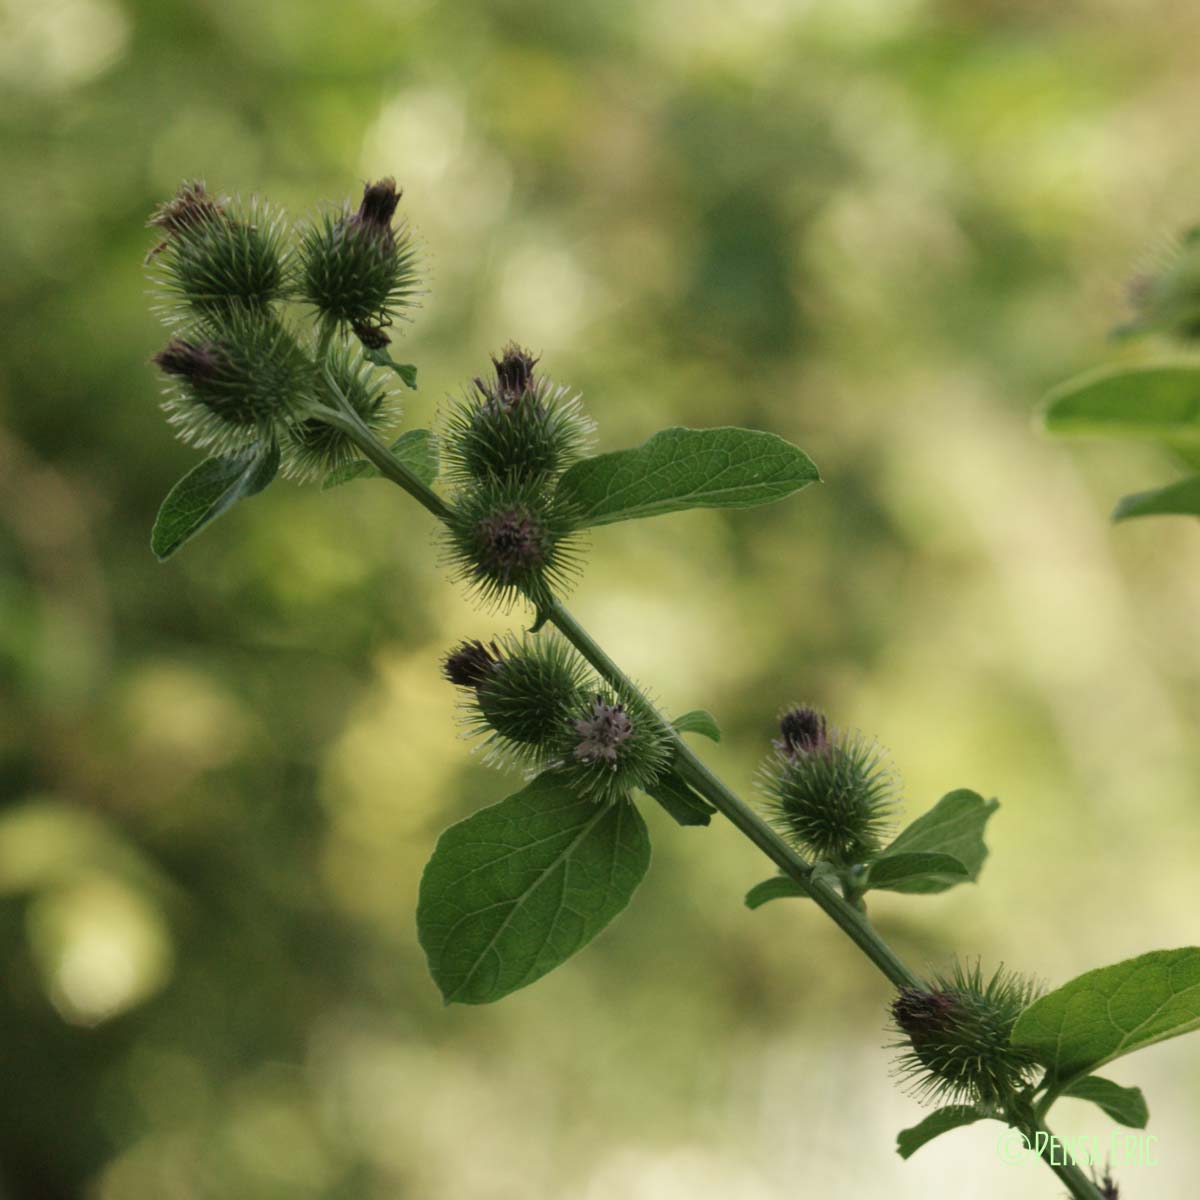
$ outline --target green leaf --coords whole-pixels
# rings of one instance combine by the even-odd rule
[[[1149,1117],[1148,1108],[1143,1093],[1137,1087],[1124,1087],[1104,1078],[1092,1075],[1077,1080],[1062,1091],[1062,1095],[1083,1099],[1093,1102],[1115,1121],[1127,1127],[1141,1129],[1146,1127]]]
[[[1061,434],[1096,434],[1140,437],[1166,441],[1200,439],[1200,366],[1175,364],[1129,368],[1104,368],[1073,378],[1049,393],[1043,405],[1042,416],[1046,430]]]
[[[417,367],[412,364],[403,364],[395,362],[386,350],[370,348],[363,346],[363,357],[376,365],[388,368],[394,371],[404,384],[412,390],[417,390]]]
[[[912,884],[929,883],[934,885],[933,890],[944,890],[945,880],[962,881],[970,878],[970,873],[966,865],[952,855],[932,852],[884,853],[869,866],[866,884],[868,888],[900,891],[912,890]]]
[[[1035,1001],[1019,1016],[1012,1033],[1012,1043],[1032,1050],[1048,1070],[1052,1088],[1068,1085],[1106,1063],[1140,1048],[1200,1028],[1200,948],[1190,947],[1166,951],[1155,951],[1084,974]]]
[[[715,742],[721,742],[721,731],[714,717],[705,710],[691,710],[674,719],[671,724],[680,733],[691,732],[708,738]]]
[[[802,451],[774,434],[727,427],[699,431],[676,427],[660,431],[638,448],[605,454],[583,460],[570,468],[559,482],[558,494],[578,507],[583,525],[594,526],[700,507],[747,507],[779,500],[820,479],[816,467]]]
[[[880,859],[901,854],[920,853],[944,854],[953,858],[967,870],[965,875],[957,872],[935,873],[890,884],[889,890],[913,894],[930,894],[943,891],[961,882],[976,880],[987,854],[983,833],[988,818],[999,806],[996,800],[985,801],[973,791],[961,789],[944,795],[933,808],[905,828],[884,851]]]
[[[435,436],[427,429],[416,429],[405,432],[389,449],[395,458],[429,487],[436,480],[439,470],[439,457]],[[327,490],[355,479],[379,477],[381,472],[367,460],[358,460],[331,472],[323,482],[322,489]]]
[[[1196,475],[1163,487],[1125,496],[1118,503],[1112,515],[1112,521],[1118,522],[1133,518],[1154,515],[1185,515],[1200,516],[1200,475]]]
[[[986,1118],[986,1114],[969,1105],[955,1105],[936,1110],[915,1126],[900,1132],[897,1136],[897,1153],[906,1160],[925,1144],[944,1133]]]
[[[267,447],[253,449],[237,455],[208,458],[192,469],[175,484],[161,505],[151,533],[151,548],[159,561],[165,561],[205,527],[240,500],[257,494],[272,482],[278,470],[281,456],[277,445],[274,441]]]
[[[708,825],[715,808],[696,792],[678,775],[671,771],[661,776],[655,783],[643,789],[665,809],[678,824],[686,826]]]
[[[745,896],[745,904],[751,911],[773,900],[791,897],[807,898],[809,894],[801,885],[788,876],[779,875],[763,881],[751,888]]]
[[[586,944],[625,907],[649,865],[650,843],[644,822],[628,799],[609,806],[572,794],[552,772],[538,777],[522,791],[444,831],[421,880],[417,917],[419,939],[427,955],[430,971],[446,1002],[490,1003],[539,979]]]

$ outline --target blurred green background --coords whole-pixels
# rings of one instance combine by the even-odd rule
[[[347,1200],[781,1200],[793,1197],[1058,1196],[1049,1172],[997,1162],[994,1124],[954,1134],[902,1164],[891,1139],[922,1112],[889,1081],[884,981],[820,915],[798,902],[747,913],[741,893],[770,870],[727,826],[681,831],[650,810],[657,859],[627,915],[565,969],[490,1009],[442,1008],[414,936],[416,882],[440,827],[513,789],[468,753],[437,658],[460,636],[486,636],[503,623],[473,612],[436,566],[429,518],[379,480],[324,493],[277,485],[160,568],[146,545],[157,502],[195,457],[170,439],[147,358],[164,340],[144,294],[145,216],[186,177],[282,203],[296,218],[394,172],[427,250],[431,293],[395,351],[422,371],[404,420],[418,426],[510,336],[539,349],[547,373],[584,391],[605,450],[635,443],[665,424],[744,424],[779,432],[811,452],[827,483],[753,513],[696,513],[599,530],[572,606],[611,652],[671,708],[710,707],[727,734],[705,757],[745,790],[783,702],[806,699],[884,741],[905,778],[909,816],[960,785],[1002,798],[982,884],[930,899],[881,896],[872,906],[884,934],[918,965],[941,963],[953,947],[1052,981],[1143,950],[1196,941],[1200,839],[1200,530],[1186,519],[1107,526],[1112,497],[1171,477],[1153,447],[1045,442],[1029,419],[1045,387],[1107,355],[1127,279],[1200,210],[1198,7],[1161,0],[574,0],[561,2],[1,0],[0,36],[0,1196],[5,1200],[329,1197]],[[1125,1170],[1122,1197],[1191,1195],[1200,1165],[1200,1041],[1143,1051],[1105,1074],[1147,1088],[1160,1166]],[[1108,1138],[1108,1119],[1069,1100],[1055,1124]]]

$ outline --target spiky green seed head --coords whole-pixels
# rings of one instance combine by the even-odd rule
[[[387,179],[366,186],[360,207],[353,213],[347,207],[323,215],[301,235],[299,287],[302,296],[323,318],[349,326],[366,348],[382,349],[390,340],[385,330],[415,305],[420,288],[419,262],[414,240],[407,226],[393,221],[400,194],[393,180]]]
[[[267,429],[283,434],[310,400],[314,384],[313,366],[288,328],[281,321],[262,312],[235,309],[221,316],[200,322],[184,333],[178,334],[152,359],[167,377],[169,386],[163,406],[180,439],[195,447],[221,454],[248,448]]]
[[[151,276],[163,300],[166,319],[176,322],[199,316],[219,315],[232,307],[268,306],[289,296],[290,254],[283,215],[255,199],[244,207],[208,195],[201,183],[185,183],[175,198],[158,208],[148,224],[164,231],[166,239],[150,253]]]
[[[330,379],[320,375],[317,383],[318,393],[331,408],[341,402],[334,396],[325,394],[335,388],[348,402],[361,421],[377,436],[381,436],[399,417],[399,397],[381,381],[380,375],[351,343],[340,343],[331,350],[325,364]],[[293,423],[282,441],[284,475],[304,481],[322,477],[356,459],[359,455],[354,444],[345,433],[315,415]]]
[[[542,766],[558,756],[570,733],[572,721],[583,703],[590,677],[586,665],[569,644],[552,634],[517,636],[509,635],[487,644],[477,641],[464,642],[443,661],[444,676],[464,691],[464,711],[468,730],[482,737],[495,758]]]
[[[475,379],[470,389],[452,406],[443,421],[442,444],[449,474],[461,481],[482,480],[492,477],[531,481],[547,480],[558,475],[582,455],[593,429],[592,423],[583,415],[579,398],[534,373],[538,358],[511,342],[498,358],[493,358],[494,377]]]
[[[867,862],[880,848],[898,803],[898,781],[882,749],[860,734],[829,730],[824,717],[811,708],[801,706],[788,709],[780,719],[780,737],[773,741],[774,753],[760,769],[758,783],[765,800],[763,805],[775,826],[802,851],[842,867]]]
[[[892,1047],[901,1051],[895,1068],[903,1083],[923,1102],[999,1104],[1032,1081],[1038,1065],[1030,1052],[1011,1043],[1011,1032],[1018,1017],[1039,992],[1032,982],[1001,967],[986,980],[978,961],[968,966],[956,962],[950,972],[933,977],[928,990],[903,988],[890,1007],[894,1030],[901,1038]]]
[[[546,486],[492,478],[461,488],[454,497],[453,513],[444,532],[445,556],[457,574],[487,606],[507,609],[521,596],[536,606],[547,604],[555,592],[566,588],[578,572],[578,546],[574,513]]]

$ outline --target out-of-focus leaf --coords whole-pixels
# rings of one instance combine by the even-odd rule
[[[1172,364],[1147,367],[1104,369],[1073,378],[1049,393],[1042,408],[1042,418],[1047,431],[1063,434],[1101,434],[1165,440],[1200,441],[1200,366]]]
[[[1134,518],[1155,515],[1183,515],[1200,516],[1200,475],[1196,475],[1163,487],[1125,496],[1118,502],[1111,519],[1118,522]]]

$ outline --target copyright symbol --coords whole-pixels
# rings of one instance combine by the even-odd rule
[[[1007,1129],[1001,1135],[997,1143],[997,1153],[1000,1160],[1009,1164],[1019,1162],[1031,1151],[1028,1141],[1022,1133],[1015,1129]]]

